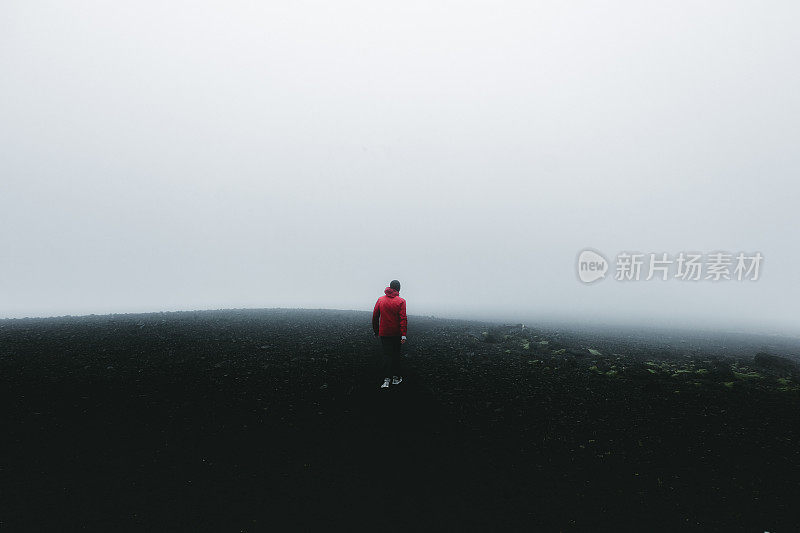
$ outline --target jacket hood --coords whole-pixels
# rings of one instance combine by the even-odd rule
[[[384,292],[389,298],[393,298],[399,296],[399,292],[396,290],[390,287],[386,287]]]

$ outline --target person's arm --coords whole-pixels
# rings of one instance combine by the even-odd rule
[[[372,322],[372,327],[375,335],[377,336],[379,333],[379,329],[380,307],[380,298],[376,303],[373,311]]]
[[[407,327],[406,302],[404,300],[401,304],[399,312],[400,325],[401,335],[402,337],[401,342],[405,342],[406,339]]]

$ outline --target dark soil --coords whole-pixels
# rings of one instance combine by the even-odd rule
[[[770,339],[748,336],[619,331],[581,332],[410,316],[404,383],[382,391],[374,367],[379,350],[366,312],[273,309],[0,320],[0,391],[3,450],[0,456],[0,530],[269,531],[291,529],[485,530],[796,531],[800,522],[800,393],[795,361],[800,345],[796,339]],[[758,351],[788,358],[770,367],[770,358],[753,359]]]

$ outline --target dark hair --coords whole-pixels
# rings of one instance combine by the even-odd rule
[[[397,280],[392,280],[390,283],[390,287],[395,290],[399,291],[401,287],[400,282]]]

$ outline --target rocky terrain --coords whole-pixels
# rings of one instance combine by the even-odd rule
[[[800,370],[800,339],[728,333],[595,329],[478,322],[410,316],[404,382],[382,391],[374,368],[380,345],[372,335],[369,312],[261,309],[0,320],[0,392],[2,403],[3,452],[0,457],[0,530],[268,531],[284,529],[529,530],[558,531],[618,530],[794,531],[800,523]]]

